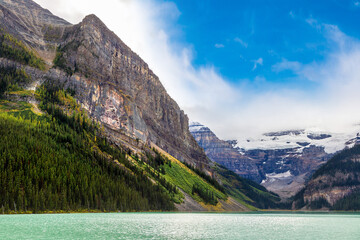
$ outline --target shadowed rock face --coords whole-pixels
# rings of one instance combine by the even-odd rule
[[[50,64],[55,56],[57,48],[60,52],[62,64],[60,69],[52,69],[40,77],[76,90],[76,97],[83,107],[89,111],[91,117],[103,123],[107,129],[110,136],[114,141],[121,141],[131,138],[138,139],[148,144],[152,143],[157,145],[175,157],[204,169],[208,169],[209,161],[188,130],[188,118],[173,99],[169,96],[156,75],[151,71],[146,63],[128,47],[94,15],[87,16],[82,22],[76,25],[71,25],[65,21],[55,16],[32,1],[18,0],[0,0],[0,11],[1,27],[36,50]],[[40,76],[34,76],[36,80]]]

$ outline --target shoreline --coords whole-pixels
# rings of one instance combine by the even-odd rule
[[[30,211],[24,212],[20,212],[0,213],[0,216],[11,215],[40,215],[63,214],[75,214],[98,213],[142,213],[144,214],[149,213],[149,214],[153,213],[176,214],[256,214],[313,214],[360,214],[360,211],[328,211],[324,210],[322,211],[300,210],[277,210],[272,209],[272,210],[245,211],[241,212],[233,211],[205,211],[144,211],[138,211],[140,212],[134,211],[122,212],[118,211],[110,212],[106,212],[98,210],[92,210],[70,211],[49,211],[39,212],[35,213]]]

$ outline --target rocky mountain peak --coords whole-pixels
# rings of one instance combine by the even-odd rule
[[[107,29],[106,25],[104,24],[100,18],[99,18],[94,14],[90,14],[86,16],[85,16],[81,23],[84,24],[91,24],[98,27],[99,28],[103,29]]]
[[[62,25],[67,26],[71,24],[65,20],[54,15],[48,10],[43,8],[35,2],[26,0],[0,0],[0,4],[2,8],[3,15],[7,15],[9,11],[17,16],[18,20],[22,21],[22,23],[28,26],[32,26],[36,29],[40,27],[40,28],[44,25]]]
[[[204,152],[198,145],[190,133],[188,127],[188,118],[173,99],[169,96],[158,78],[149,68],[147,64],[111,31],[107,27],[99,18],[94,15],[86,16],[80,24],[72,25],[57,17],[30,0],[0,0],[0,8],[2,12],[1,25],[5,31],[22,41],[36,51],[50,65],[54,64],[53,68],[42,74],[38,74],[33,78],[51,82],[65,88],[70,88],[76,92],[76,98],[83,108],[87,110],[90,116],[104,125],[111,140],[120,144],[125,144],[133,148],[139,148],[138,143],[141,142],[148,147],[155,145],[159,147],[180,160],[203,169],[209,169],[209,161]]]

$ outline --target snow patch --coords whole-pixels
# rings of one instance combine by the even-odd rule
[[[189,124],[189,128],[190,132],[197,132],[208,131],[209,129],[203,125],[197,122],[192,122]]]
[[[272,178],[276,179],[285,178],[291,177],[292,175],[290,170],[286,171],[288,172],[278,173],[274,173],[266,174],[266,178]]]

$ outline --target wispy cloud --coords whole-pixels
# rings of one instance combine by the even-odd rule
[[[242,40],[241,38],[237,37],[233,39],[235,40],[234,41],[241,44],[243,47],[247,48],[248,47],[248,43]]]
[[[256,70],[259,64],[260,65],[262,66],[263,64],[263,58],[260,58],[256,60],[253,60],[254,64],[252,71]]]
[[[354,6],[359,7],[360,6],[360,2],[358,1],[354,1]]]
[[[298,73],[302,67],[302,64],[300,62],[294,61],[288,61],[287,59],[283,59],[281,62],[277,63],[276,64],[272,66],[272,71],[276,72],[277,73],[287,70],[291,70],[292,71]]]
[[[220,44],[218,43],[214,45],[216,49],[217,48],[224,48],[225,47],[224,44]]]

